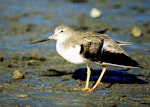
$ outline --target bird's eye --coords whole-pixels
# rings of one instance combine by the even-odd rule
[[[63,30],[60,31],[63,32]]]

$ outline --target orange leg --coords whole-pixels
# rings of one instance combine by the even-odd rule
[[[89,87],[89,83],[91,72],[90,68],[87,64],[87,71],[86,84],[84,88],[75,88],[72,90],[77,90],[86,91],[90,89]]]
[[[91,89],[87,90],[87,92],[93,91],[93,90],[97,88],[100,83],[101,85],[101,80],[106,70],[106,66],[102,66],[102,71],[96,83],[95,84]]]
[[[82,91],[86,90],[89,90],[90,88],[89,87],[89,83],[91,72],[90,68],[87,64],[87,74],[86,83],[85,87],[80,90],[84,90]]]

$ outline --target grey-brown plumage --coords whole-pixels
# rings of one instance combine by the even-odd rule
[[[140,67],[139,63],[134,60],[121,48],[119,43],[111,39],[106,37],[103,35],[101,35],[101,38],[97,40],[93,40],[95,38],[93,38],[92,41],[87,42],[89,43],[83,44],[81,45],[81,49],[80,54],[84,57],[99,64],[104,65],[102,64],[107,65],[111,65],[123,67],[127,67],[131,68],[136,67]],[[92,42],[93,41],[95,42]]]
[[[112,65],[116,66],[132,68],[136,67],[140,67],[139,63],[132,59],[120,46],[123,45],[127,45],[131,44],[129,42],[125,42],[113,40],[111,38],[104,34],[100,34],[92,32],[74,32],[71,37],[67,38],[65,43],[68,43],[65,45],[64,43],[64,48],[73,47],[77,46],[77,45],[81,46],[80,55],[85,58],[91,61],[93,61],[99,64],[103,65]]]
[[[93,90],[99,85],[102,78],[106,70],[106,65],[110,65],[123,67],[132,68],[136,68],[141,67],[139,63],[132,59],[120,46],[123,45],[128,45],[132,44],[130,42],[126,42],[114,40],[109,37],[108,35],[104,34],[107,30],[102,31],[98,32],[86,32],[74,31],[71,27],[65,26],[60,26],[56,27],[54,35],[49,37],[49,38],[35,42],[32,43],[34,43],[43,42],[52,39],[56,40],[56,49],[59,54],[65,59],[72,63],[78,64],[85,63],[87,66],[87,78],[85,88],[81,89],[84,90],[91,91]],[[95,85],[91,88],[88,87],[90,75],[91,73],[90,68],[88,65],[88,64],[90,61],[94,62],[97,64],[102,65],[103,68],[99,78],[98,79]]]

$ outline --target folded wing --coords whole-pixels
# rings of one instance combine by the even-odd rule
[[[81,49],[80,54],[84,57],[90,60],[90,61],[94,61],[95,63],[107,65],[111,65],[125,67],[133,68],[136,67],[140,67],[139,63],[134,60],[120,47],[119,43],[118,43],[115,41],[111,39],[106,36],[107,37],[91,36],[93,37],[90,37],[83,39],[85,42],[81,42],[85,44],[81,44]],[[122,43],[124,42],[119,42]],[[125,41],[124,43],[126,44]]]

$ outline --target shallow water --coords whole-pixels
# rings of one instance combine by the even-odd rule
[[[24,0],[4,0],[0,2],[0,54],[0,106],[73,106],[125,106],[150,106],[150,68],[149,70],[150,62],[150,21],[150,13],[149,8],[150,1],[146,0],[147,1],[135,0],[133,1],[129,0],[113,1],[113,2],[101,0],[89,0],[86,2],[70,2],[74,0],[58,0],[54,1],[44,0]],[[65,24],[70,26],[77,30],[99,31],[106,28],[110,29],[106,33],[114,39],[133,42],[133,45],[123,47],[128,53],[142,65],[146,69],[133,69],[126,71],[125,69],[113,67],[109,67],[103,79],[103,83],[98,89],[91,93],[76,91],[72,88],[84,87],[86,74],[85,65],[77,65],[71,64],[60,57],[55,50],[55,41],[51,41],[33,45],[29,44],[31,41],[38,40],[51,36],[55,27],[62,24]],[[90,65],[93,70],[93,74],[91,77],[90,86],[93,85],[99,74],[101,69],[98,65],[91,63]],[[89,16],[89,12],[94,7],[100,9],[102,13],[101,17],[94,19]],[[143,36],[135,38],[131,34],[132,27],[138,27],[142,30]],[[25,78],[21,79],[13,79],[13,74],[14,70],[19,70],[24,74]]]

